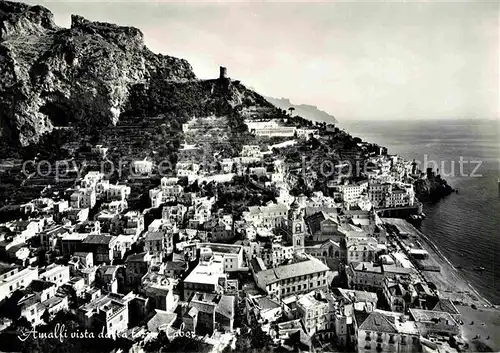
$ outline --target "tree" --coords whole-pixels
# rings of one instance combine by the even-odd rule
[[[162,348],[170,344],[170,342],[167,336],[164,331],[160,331],[155,339],[150,340],[146,342],[144,346],[144,350],[147,352],[160,352]]]
[[[41,317],[42,319],[45,323],[45,324],[49,324],[50,322],[50,315],[48,311],[49,310],[45,310]]]
[[[170,124],[171,128],[176,131],[181,129],[181,125],[178,121],[177,119],[173,119]]]
[[[238,172],[238,167],[237,163],[233,163],[232,165],[231,172],[235,174],[239,173]]]
[[[295,108],[293,107],[289,107],[288,109],[290,116],[293,116],[293,111],[295,111]]]

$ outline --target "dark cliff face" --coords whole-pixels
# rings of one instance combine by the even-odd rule
[[[42,134],[50,131],[56,126],[65,126],[83,121],[87,124],[105,125],[115,124],[128,105],[131,88],[140,85],[147,87],[154,81],[168,82],[175,84],[196,79],[190,64],[184,60],[153,53],[145,47],[141,31],[132,27],[122,27],[112,24],[89,21],[79,16],[72,16],[71,28],[59,28],[54,24],[52,13],[44,7],[1,1],[0,9],[0,133],[5,141],[14,144],[26,145],[37,141]]]
[[[53,16],[51,12],[45,8],[40,6],[30,6],[25,4],[2,1],[0,4],[0,41],[12,35],[37,35],[57,30],[58,29],[53,20]]]
[[[454,190],[451,186],[447,184],[447,181],[443,179],[438,175],[430,179],[421,179],[414,182],[416,196],[422,201],[436,201],[442,198],[451,194]]]

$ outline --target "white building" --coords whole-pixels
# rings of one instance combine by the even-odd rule
[[[385,203],[385,207],[396,207],[409,206],[413,206],[415,197],[413,185],[409,184],[393,184],[392,190],[386,195]]]
[[[70,198],[70,206],[73,208],[93,208],[96,203],[96,193],[94,187],[86,187],[75,190],[71,195]]]
[[[53,264],[48,266],[44,272],[39,275],[40,279],[51,282],[55,283],[57,287],[59,287],[64,284],[70,280],[70,270],[69,266],[65,266]]]
[[[100,172],[96,171],[89,171],[81,181],[80,185],[84,188],[88,187],[96,189],[95,188],[98,182],[102,181],[104,178],[104,174]]]
[[[297,136],[298,137],[303,137],[307,139],[309,139],[310,136],[317,137],[319,136],[318,129],[297,128],[296,130]]]
[[[262,157],[262,153],[259,145],[244,145],[240,154],[243,157],[254,157],[258,158]]]
[[[200,262],[184,280],[184,299],[189,298],[190,295],[197,292],[214,293],[223,293],[224,285],[227,279],[227,275],[224,271],[224,265],[220,258],[216,260],[213,256],[211,251],[207,252],[202,252],[200,255]]]
[[[81,306],[78,310],[78,318],[85,328],[89,329],[98,325],[102,325],[104,329],[104,333],[110,336],[126,331],[128,327],[129,320],[128,303],[122,294],[108,293],[108,294],[100,297],[88,304]]]
[[[387,194],[392,191],[392,184],[388,183],[369,182],[368,187],[368,193],[370,200],[374,206],[379,207],[384,207],[385,205],[385,199]]]
[[[158,208],[162,203],[163,198],[163,194],[161,190],[159,189],[153,189],[149,190],[149,196],[151,203],[151,207],[154,208]]]
[[[320,331],[328,331],[331,336],[334,326],[335,318],[334,314],[335,306],[331,296],[326,296],[322,291],[313,291],[300,297],[296,302],[297,312],[297,316],[303,320],[307,333],[311,336]]]
[[[274,228],[282,224],[283,220],[287,218],[288,212],[289,207],[285,204],[269,202],[266,206],[250,206],[248,211],[243,212],[243,218],[248,222],[254,223],[254,224],[270,228]]]
[[[30,267],[19,270],[18,268],[3,264],[2,267],[2,272],[3,272],[0,276],[0,301],[1,301],[9,297],[14,291],[19,289],[26,288],[33,280],[38,279],[38,268],[30,268]]]
[[[252,260],[252,272],[255,280],[258,287],[265,291],[270,296],[280,299],[299,294],[307,293],[313,290],[326,290],[328,286],[327,281],[327,273],[330,269],[319,260],[309,256],[307,260],[277,267],[269,269],[260,267],[263,265],[258,263],[257,258]]]
[[[282,126],[278,124],[275,120],[265,121],[252,121],[246,120],[245,123],[248,127],[249,132],[254,134],[258,136],[279,137],[294,137],[296,129],[295,127]]]
[[[153,168],[153,162],[145,159],[145,160],[138,161],[134,161],[133,164],[133,169],[135,173],[140,174],[148,174],[152,172]]]
[[[210,249],[215,261],[220,261],[223,265],[223,272],[232,272],[239,271],[244,269],[243,258],[243,247],[239,245],[234,245],[218,243],[198,243],[197,247],[201,249]]]
[[[368,182],[366,181],[363,181],[352,184],[343,185],[339,187],[342,197],[342,201],[349,203],[357,202],[361,196],[363,192],[365,192],[368,186]]]

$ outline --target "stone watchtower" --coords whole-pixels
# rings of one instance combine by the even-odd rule
[[[217,89],[220,92],[224,93],[228,93],[230,89],[231,79],[228,77],[227,72],[227,68],[222,66],[220,66],[220,70],[219,77],[217,81]]]
[[[226,67],[220,66],[220,72],[219,79],[226,79],[228,78],[227,73],[227,69]]]

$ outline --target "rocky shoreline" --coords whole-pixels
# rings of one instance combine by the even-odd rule
[[[423,202],[426,201],[437,201],[449,195],[455,191],[447,182],[447,181],[441,178],[440,175],[438,175],[430,179],[422,179],[416,180],[414,184],[415,188],[415,192],[418,199]]]

